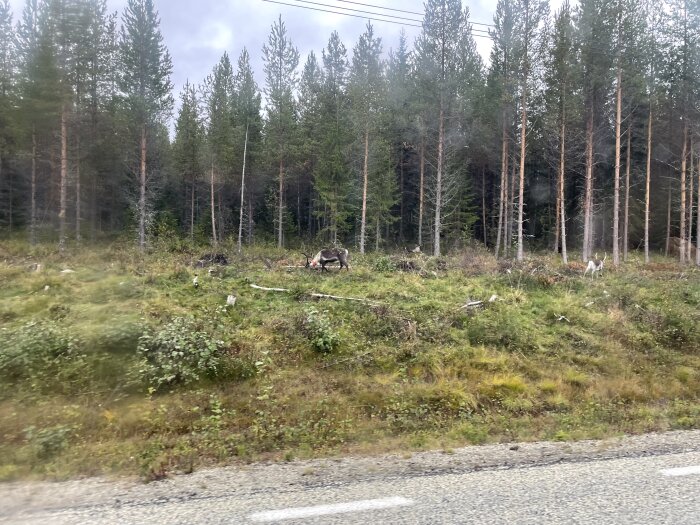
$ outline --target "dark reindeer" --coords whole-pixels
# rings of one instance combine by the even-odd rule
[[[301,252],[306,257],[307,261],[305,266],[308,268],[317,268],[320,263],[321,267],[321,270],[330,271],[325,267],[327,263],[339,262],[341,271],[344,265],[349,272],[348,257],[349,253],[347,249],[324,249],[320,251],[312,258],[308,254]]]

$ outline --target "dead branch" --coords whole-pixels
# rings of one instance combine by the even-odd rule
[[[361,302],[366,304],[377,305],[382,304],[377,302],[362,298],[339,296],[317,293],[306,293],[310,297],[321,299],[326,299],[341,300],[354,301]],[[256,289],[265,291],[276,292],[291,292],[291,290],[283,288],[274,288],[264,287],[254,284],[250,284],[250,287]]]

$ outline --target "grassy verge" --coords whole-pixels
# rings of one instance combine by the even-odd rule
[[[93,474],[139,474],[149,480],[205,465],[337,454],[452,447],[489,442],[548,439],[567,440],[700,426],[700,272],[661,259],[646,267],[635,261],[596,280],[582,278],[583,265],[562,266],[553,258],[533,256],[526,264],[499,263],[488,255],[472,251],[445,258],[354,255],[349,272],[322,274],[291,266],[302,263],[302,256],[270,249],[249,250],[238,258],[229,246],[230,265],[211,275],[199,269],[199,289],[192,286],[193,264],[204,249],[162,246],[144,258],[124,243],[87,250],[60,258],[52,249],[5,242],[0,253],[0,479],[32,477],[60,478]],[[370,303],[312,299],[310,292],[369,299]],[[250,288],[250,284],[287,288],[290,292],[268,292]],[[238,297],[234,307],[224,306],[229,293]],[[480,307],[462,308],[468,301],[484,301]]]

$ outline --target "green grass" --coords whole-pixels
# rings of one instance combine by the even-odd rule
[[[199,269],[200,289],[193,288],[194,259],[209,249],[182,244],[176,253],[164,245],[143,257],[126,243],[87,249],[60,257],[50,245],[31,248],[11,241],[0,248],[0,339],[6,343],[0,350],[0,479],[35,477],[61,478],[93,474],[138,474],[150,480],[206,465],[339,454],[450,447],[491,442],[545,439],[568,440],[700,426],[700,271],[661,259],[646,267],[636,260],[595,280],[581,278],[583,265],[576,263],[565,269],[554,257],[533,256],[524,264],[499,263],[477,249],[437,260],[421,255],[411,259],[421,270],[407,273],[393,270],[402,257],[382,255],[353,256],[350,272],[322,274],[291,266],[303,263],[299,254],[260,247],[235,257],[232,245],[223,248],[232,263],[211,277]],[[144,335],[160,333],[165,340],[165,361],[149,362]],[[179,350],[211,345],[203,360],[182,361]],[[169,364],[199,368],[196,375],[172,375],[188,381],[169,380]],[[367,299],[371,303],[312,299],[312,292]],[[250,284],[291,290],[282,294],[251,289]],[[485,301],[482,308],[460,308],[469,300]],[[237,295],[235,308],[224,307],[227,294]],[[23,365],[8,361],[11,351],[20,354]],[[42,272],[30,271],[33,263],[42,263]],[[259,256],[274,262],[269,270]]]

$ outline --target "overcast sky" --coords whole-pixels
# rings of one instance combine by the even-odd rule
[[[348,49],[348,57],[352,57],[352,49],[365,26],[367,20],[254,0],[154,0],[161,19],[161,30],[173,62],[173,79],[176,99],[186,79],[198,85],[212,69],[226,50],[235,66],[243,47],[249,50],[260,89],[264,86],[261,56],[261,50],[268,37],[272,23],[281,15],[292,43],[300,50],[300,68],[310,51],[314,51],[319,59],[332,31],[337,30]],[[382,37],[384,52],[397,47],[400,31],[404,27],[411,48],[420,28],[373,21],[376,35]],[[470,8],[472,22],[492,23],[497,0],[463,0]],[[424,5],[420,0],[353,0],[364,3],[421,13]],[[379,12],[382,10],[335,0],[309,0],[313,2],[361,10]],[[482,55],[487,58],[490,47],[489,38],[478,37],[476,41]],[[122,13],[127,0],[107,0],[110,10]],[[24,0],[10,0],[15,20],[19,18],[24,5]],[[417,15],[386,12],[394,15],[420,19]],[[559,5],[562,0],[552,0],[551,5]],[[309,7],[326,9],[316,5],[304,4]],[[278,0],[293,4],[296,0]]]

